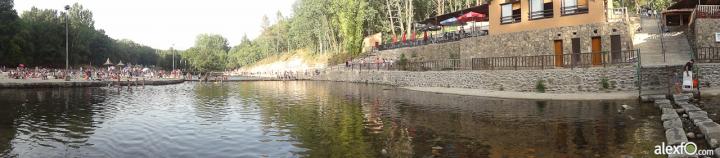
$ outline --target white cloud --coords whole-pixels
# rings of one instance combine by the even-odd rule
[[[93,12],[96,28],[105,30],[109,36],[118,39],[129,39],[155,48],[166,49],[175,44],[176,49],[186,49],[192,46],[197,35],[203,33],[221,34],[229,40],[231,46],[238,44],[245,32],[251,38],[257,37],[261,30],[260,25],[262,16],[267,15],[274,21],[277,11],[281,11],[283,15],[287,16],[291,13],[294,0],[15,0],[15,7],[19,14],[34,6],[38,8],[63,10],[64,5],[70,5],[77,2]]]

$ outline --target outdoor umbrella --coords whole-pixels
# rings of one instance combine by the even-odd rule
[[[471,22],[483,21],[486,15],[474,12],[468,12],[468,13],[461,15],[463,16],[458,17],[458,21],[462,22],[463,23]],[[472,29],[474,33],[475,26],[474,28],[474,23],[473,22],[473,26]]]
[[[474,12],[469,12],[465,14],[464,14],[457,18],[457,22],[458,21],[462,23],[466,23],[471,21],[475,22],[478,21],[482,21],[485,17],[485,15],[483,14],[478,13]]]
[[[119,61],[119,63],[117,65],[121,67],[125,65],[125,64],[122,63],[122,61]]]
[[[456,25],[459,24],[458,19],[454,17],[452,18],[451,18],[441,21],[440,24],[446,26]]]
[[[19,64],[18,67],[24,68],[26,66],[23,64]]]
[[[113,65],[113,64],[108,57],[106,61],[103,65]]]

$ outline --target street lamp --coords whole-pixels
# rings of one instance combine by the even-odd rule
[[[172,58],[172,70],[175,70],[175,52],[173,48],[174,46],[174,45],[173,43],[171,48]]]
[[[70,7],[71,6],[67,5],[63,8],[66,10],[65,18],[66,28],[65,32],[66,30],[66,71],[70,70],[69,69],[69,28],[68,30],[69,23],[68,16]]]

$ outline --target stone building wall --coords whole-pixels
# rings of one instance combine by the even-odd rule
[[[695,20],[695,43],[696,47],[720,47],[720,42],[716,42],[715,39],[715,33],[720,32],[720,19],[699,18]]]
[[[463,39],[459,41],[413,47],[379,51],[376,55],[382,58],[396,59],[400,54],[404,54],[409,58],[416,60],[427,60],[448,59],[451,54],[457,54],[463,59],[472,58],[495,57],[518,56],[545,55],[550,55],[554,54],[554,40],[563,40],[563,49],[565,54],[571,53],[572,45],[571,38],[580,38],[581,46],[581,52],[586,53],[591,51],[591,37],[601,37],[602,51],[609,51],[611,47],[610,40],[611,35],[621,35],[621,48],[624,50],[632,49],[631,33],[628,29],[628,25],[624,22],[611,22],[609,23],[599,23],[555,28],[502,34],[477,37]]]

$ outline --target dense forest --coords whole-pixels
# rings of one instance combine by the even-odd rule
[[[41,66],[59,68],[65,68],[66,23],[68,27],[69,49],[69,60],[71,66],[84,65],[101,65],[109,58],[116,62],[120,60],[126,63],[161,66],[166,68],[171,67],[171,59],[168,52],[159,50],[127,40],[116,40],[105,34],[104,30],[95,28],[92,12],[79,4],[72,5],[68,11],[32,8],[19,14],[13,8],[14,4],[13,0],[0,0],[0,65],[12,67],[21,63],[31,66]]]
[[[228,42],[224,38],[218,35],[199,35],[196,40],[207,39],[214,39],[203,42],[198,41],[194,47],[187,50],[183,55],[190,60],[191,64],[198,69],[236,68],[252,64],[267,57],[300,50],[308,51],[314,54],[331,54],[337,62],[361,54],[362,41],[365,36],[377,33],[383,33],[387,39],[392,35],[399,35],[412,32],[415,22],[431,16],[452,12],[483,3],[483,1],[473,0],[297,0],[293,6],[293,16],[285,16],[278,12],[275,16],[277,20],[272,23],[267,15],[260,18],[262,31],[258,37],[252,40],[245,36],[240,43],[228,49],[228,45],[220,46]],[[197,65],[204,63],[213,63],[208,60],[226,61],[225,65]],[[215,41],[220,43],[208,43],[208,41]],[[192,57],[203,57],[196,60]]]

